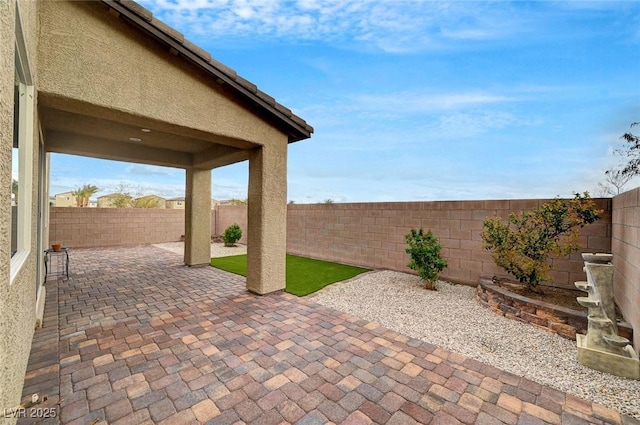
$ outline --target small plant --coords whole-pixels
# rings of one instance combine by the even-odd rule
[[[438,239],[429,228],[426,233],[421,227],[419,230],[413,229],[405,237],[406,243],[410,246],[405,250],[411,257],[408,267],[418,272],[418,274],[423,281],[426,289],[435,290],[440,271],[443,271],[447,266],[447,262],[441,256],[442,247]]]
[[[242,231],[240,227],[236,222],[225,229],[223,237],[224,245],[226,247],[232,247],[241,239],[242,235]]]
[[[581,248],[579,241],[579,229],[599,219],[602,211],[598,210],[586,191],[583,196],[576,192],[574,199],[567,201],[557,198],[544,204],[540,208],[527,211],[519,215],[511,213],[505,224],[500,217],[490,217],[484,220],[482,236],[485,249],[491,251],[493,259],[498,266],[511,273],[532,292],[540,292],[536,288],[540,281],[549,281],[551,267],[550,260],[555,257],[565,256]]]

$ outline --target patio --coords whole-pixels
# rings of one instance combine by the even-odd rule
[[[49,399],[36,407],[56,409],[56,418],[24,418],[17,423],[74,424],[217,424],[247,423],[264,424],[385,423],[389,424],[430,423],[530,424],[543,423],[637,423],[614,411],[386,329],[377,325],[282,292],[262,297],[247,292],[244,278],[208,267],[186,268],[180,255],[152,246],[71,250],[71,280],[49,281],[44,326],[35,332],[22,400],[27,401],[34,392]]]

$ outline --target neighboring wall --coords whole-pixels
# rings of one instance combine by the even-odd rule
[[[234,223],[240,225],[242,232],[242,237],[239,242],[243,244],[247,244],[247,236],[248,210],[246,205],[216,205],[214,208],[212,218],[212,235],[221,236],[224,234],[225,229]]]
[[[444,279],[475,285],[480,274],[489,273],[506,274],[495,265],[489,252],[483,249],[481,235],[483,219],[496,214],[506,218],[509,213],[536,208],[548,200],[487,200],[482,201],[457,201],[333,204],[290,205],[288,219],[288,252],[369,267],[405,271],[410,271],[406,266],[409,260],[404,237],[411,228],[431,228],[443,246],[443,256],[448,260],[448,268],[441,274]],[[595,199],[597,207],[604,210],[603,219],[582,229],[581,238],[584,252],[610,252],[611,208],[611,199]],[[582,259],[576,252],[566,259],[556,260],[552,274],[555,284],[574,287],[572,282],[585,279]]]
[[[185,232],[185,209],[105,208],[51,207],[50,212],[50,228],[49,239],[51,243],[62,243],[65,247],[76,248],[146,244],[180,241]],[[211,212],[211,235],[222,235],[227,227],[234,223],[238,223],[244,232],[240,243],[246,244],[247,238],[247,206],[216,206]]]
[[[50,243],[61,243],[66,247],[77,248],[145,244],[179,241],[185,232],[185,211],[177,209],[102,208],[52,207],[50,211]]]
[[[483,219],[496,214],[505,217],[510,213],[538,207],[546,200],[501,200],[497,201],[461,201],[288,205],[287,248],[289,253],[342,262],[371,268],[410,271],[406,266],[409,260],[404,237],[412,227],[431,228],[444,246],[443,254],[450,264],[442,275],[445,279],[475,285],[479,275],[485,273],[505,274],[494,263],[489,252],[483,250],[481,236]],[[78,208],[51,208],[51,243],[63,242],[65,246],[74,247],[125,245],[178,241],[184,233],[184,210],[110,209]],[[610,252],[611,218],[611,199],[596,199],[597,206],[605,211],[602,219],[582,230],[583,252]],[[242,243],[246,243],[247,207],[222,205],[212,210],[211,235],[221,235],[230,224],[238,223],[243,230]],[[556,284],[572,286],[574,281],[585,279],[582,258],[577,253],[556,262],[553,277]]]
[[[640,242],[638,238],[640,234],[640,187],[617,196],[613,198],[612,231],[612,243],[613,263],[615,267],[614,284],[614,295],[617,304],[620,308],[627,322],[631,324],[634,329],[634,347],[640,351]]]

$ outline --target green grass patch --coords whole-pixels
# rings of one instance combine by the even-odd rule
[[[294,295],[303,296],[310,294],[319,290],[330,284],[351,278],[359,274],[369,271],[369,269],[287,254],[286,257],[286,286],[285,291]],[[211,266],[233,273],[246,276],[247,262],[247,255],[240,255],[224,257],[212,258],[210,262]]]

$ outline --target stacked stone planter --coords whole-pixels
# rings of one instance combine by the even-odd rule
[[[524,297],[509,291],[493,283],[493,275],[482,275],[478,282],[476,298],[480,303],[498,314],[514,320],[517,320],[559,335],[567,339],[576,340],[576,334],[586,334],[588,328],[587,313],[557,306],[552,304]],[[633,329],[627,322],[617,322],[619,334],[628,339],[633,340]]]

